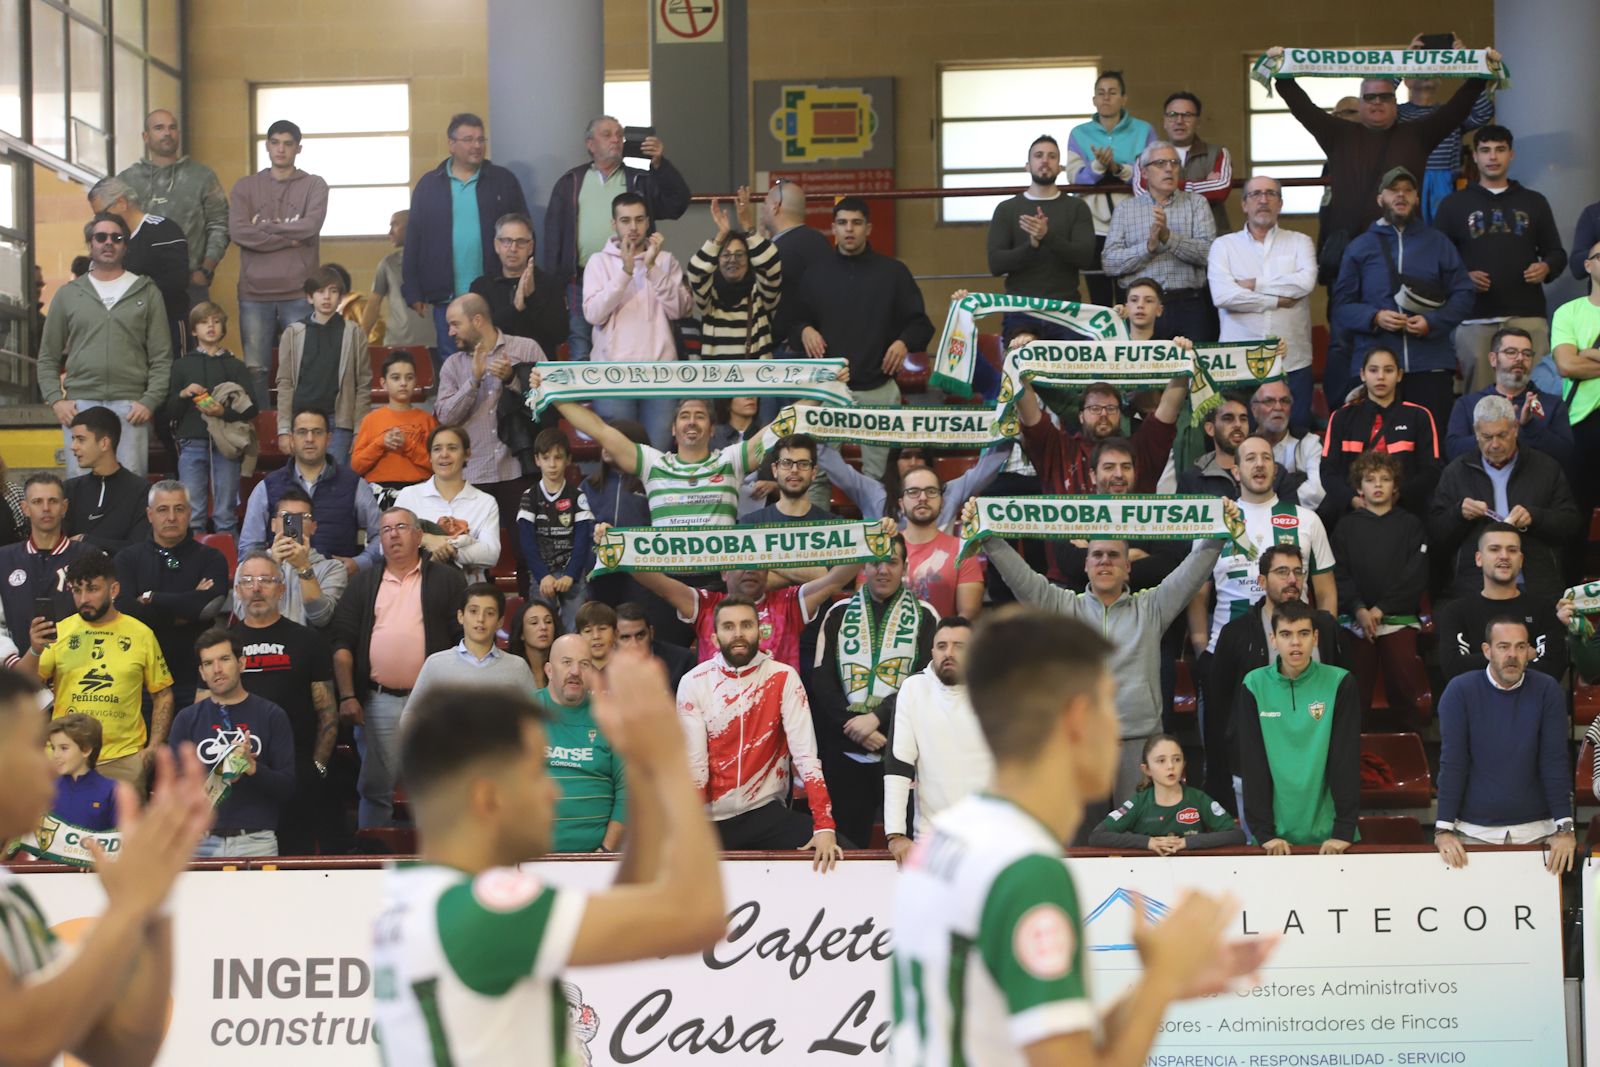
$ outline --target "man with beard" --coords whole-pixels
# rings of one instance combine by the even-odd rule
[[[823,645],[809,683],[819,751],[838,827],[847,840],[867,842],[882,793],[885,753],[893,721],[893,697],[904,682],[927,665],[939,616],[906,583],[906,542],[898,535],[892,540],[890,558],[865,565],[865,582],[853,596],[832,606],[822,622]]]
[[[1522,534],[1506,523],[1490,523],[1478,534],[1474,559],[1482,575],[1481,590],[1443,603],[1437,617],[1439,672],[1446,683],[1457,676],[1484,669],[1489,663],[1481,643],[1489,620],[1501,616],[1517,618],[1526,625],[1531,652],[1525,666],[1558,680],[1566,674],[1569,661],[1568,636],[1556,602],[1523,590],[1521,583],[1524,559]]]
[[[250,692],[285,710],[293,738],[295,794],[281,809],[278,821],[278,844],[283,855],[311,855],[319,842],[325,853],[343,838],[342,818],[336,806],[327,803],[326,778],[338,731],[332,658],[326,638],[284,616],[280,608],[286,586],[281,568],[270,553],[257,550],[240,559],[234,581],[234,598],[238,620],[230,630],[243,646],[243,685]],[[207,695],[197,691],[197,700]]]
[[[46,643],[53,639],[57,621],[72,614],[72,599],[63,575],[75,560],[98,551],[66,536],[64,526],[69,507],[61,479],[52,472],[36,472],[28,477],[23,486],[25,532],[31,531],[22,541],[0,547],[0,575],[6,579],[0,586],[0,624],[9,630],[12,649],[0,646],[5,666],[18,668],[30,674],[36,669],[32,646],[35,630]],[[19,649],[26,662],[18,659]]]
[[[1204,429],[1214,446],[1213,450],[1205,453],[1188,469],[1181,472],[1177,479],[1177,492],[1185,494],[1199,494],[1237,499],[1239,494],[1239,481],[1237,455],[1239,446],[1250,432],[1249,407],[1238,397],[1229,396],[1205,415]]]
[[[1470,454],[1478,448],[1472,424],[1474,407],[1481,398],[1497,393],[1511,401],[1519,422],[1518,439],[1523,444],[1547,453],[1566,469],[1573,457],[1574,443],[1567,407],[1560,396],[1537,389],[1531,382],[1531,369],[1539,354],[1529,331],[1507,325],[1495,333],[1490,343],[1487,359],[1494,376],[1493,384],[1474,392],[1469,392],[1455,402],[1448,425],[1445,452],[1447,461]]]
[[[1061,193],[1055,184],[1063,169],[1059,144],[1052,136],[1042,134],[1029,147],[1027,169],[1031,182],[1027,189],[995,206],[986,243],[990,274],[1005,277],[1005,291],[1009,294],[1076,302],[1079,294],[1079,271],[1093,269],[1097,264],[1093,218],[1083,199]],[[1067,340],[1077,335],[1058,324],[1047,322],[1020,312],[1009,312],[1003,317],[1002,330],[1006,339],[1022,330],[1040,339]],[[1081,159],[1071,163],[1074,171],[1083,165]]]
[[[1020,601],[1080,620],[1105,637],[1112,647],[1108,664],[1116,685],[1116,709],[1121,731],[1120,761],[1115,780],[1114,797],[1131,796],[1135,790],[1145,740],[1161,730],[1163,706],[1159,648],[1165,630],[1181,616],[1216,564],[1224,543],[1218,539],[1197,540],[1184,560],[1154,589],[1136,595],[1129,590],[1130,567],[1128,542],[1120,540],[1090,540],[1087,550],[1088,591],[1080,594],[1061,589],[1030,568],[1007,542],[993,537],[984,544],[990,560]],[[976,503],[968,503],[962,521],[976,520]],[[1223,505],[1231,517],[1238,517],[1237,505],[1227,500]],[[1092,804],[1115,805],[1111,797],[1095,797]]]
[[[984,566],[978,555],[960,559],[961,540],[936,525],[942,509],[944,487],[937,474],[929,468],[919,467],[908,471],[902,476],[900,507],[906,521],[903,535],[907,548],[907,578],[914,595],[930,604],[939,617],[957,614],[973,620],[983,610]]]
[[[1134,492],[1135,478],[1134,445],[1127,438],[1110,437],[1096,445],[1091,457],[1091,491],[1097,494],[1124,495]],[[1135,593],[1155,587],[1175,569],[1186,553],[1183,541],[1163,540],[1128,540],[1128,556],[1130,567],[1129,589]],[[1087,587],[1087,555],[1090,542],[1074,540],[1050,542],[1056,570],[1061,575],[1059,583],[1076,592],[1083,592]]]
[[[817,752],[808,699],[795,669],[777,662],[758,647],[759,619],[755,603],[737,594],[720,601],[715,612],[717,654],[684,676],[677,693],[678,712],[686,735],[691,776],[708,801],[708,810],[725,850],[809,849],[814,852],[813,869],[831,870],[850,842],[836,840],[830,799]],[[791,775],[803,785],[810,815],[789,809]]]
[[[810,493],[818,468],[818,447],[816,441],[808,434],[795,434],[779,439],[770,451],[772,473],[778,489],[778,498],[773,503],[739,516],[740,525],[825,521],[834,517],[829,510],[815,505],[810,499]],[[784,571],[786,575],[798,575],[799,571]]]
[[[1205,792],[1232,810],[1239,791],[1237,737],[1232,718],[1233,702],[1230,695],[1238,692],[1245,675],[1272,662],[1272,613],[1286,603],[1305,599],[1306,573],[1302,548],[1296,544],[1272,544],[1259,556],[1259,582],[1264,594],[1241,615],[1223,626],[1209,663],[1207,692],[1217,697],[1207,703],[1207,712],[1202,725],[1206,761]],[[1322,662],[1347,669],[1351,666],[1340,643],[1340,628],[1334,615],[1319,609],[1312,618],[1317,637],[1311,656]]]
[[[888,849],[902,865],[914,841],[907,819],[912,782],[916,783],[915,837],[926,837],[931,831],[933,817],[959,800],[986,787],[993,777],[993,759],[971,704],[962,672],[972,627],[963,617],[951,616],[939,621],[934,631],[929,664],[909,679],[883,705],[890,724],[884,767],[884,823]]]
[[[1473,308],[1474,287],[1457,250],[1445,235],[1423,224],[1417,216],[1418,190],[1415,175],[1404,167],[1393,167],[1384,174],[1376,192],[1383,216],[1348,244],[1330,298],[1329,322],[1345,353],[1364,353],[1376,347],[1395,351],[1404,377],[1404,400],[1429,408],[1436,425],[1447,423],[1453,398],[1456,358],[1450,335]],[[1343,396],[1344,382],[1334,383],[1331,374],[1325,384],[1331,397]]]
[[[1038,469],[1041,491],[1047,494],[1084,493],[1090,489],[1090,456],[1099,441],[1122,435],[1122,399],[1115,387],[1101,382],[1090,385],[1082,394],[1079,416],[1081,431],[1072,433],[1056,425],[1029,382],[1018,396],[1017,408],[1022,430],[1022,443],[1028,459]],[[1188,377],[1176,377],[1168,383],[1154,412],[1143,419],[1132,438],[1136,451],[1136,492],[1153,492],[1175,441],[1177,417],[1188,394]]]
[[[138,620],[119,613],[114,604],[120,593],[115,564],[110,558],[92,553],[72,563],[65,573],[78,613],[57,625],[55,641],[38,650],[38,675],[54,692],[53,718],[79,711],[101,721],[103,741],[97,771],[141,790],[155,750],[165,746],[174,714],[173,679],[154,633]],[[144,694],[150,694],[151,716],[148,732],[141,710]]]
[[[1300,503],[1308,508],[1317,509],[1326,494],[1321,477],[1322,441],[1316,433],[1297,434],[1293,431],[1291,410],[1296,401],[1292,394],[1291,385],[1283,381],[1265,382],[1257,388],[1250,401],[1251,414],[1256,426],[1256,433],[1272,444],[1281,479],[1280,492],[1285,492],[1292,486]]]

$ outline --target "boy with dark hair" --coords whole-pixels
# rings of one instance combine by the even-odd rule
[[[105,908],[73,951],[67,953],[22,879],[0,865],[0,1045],[8,1063],[47,1063],[68,1052],[91,1067],[142,1067],[155,1061],[165,1034],[173,966],[172,919],[163,905],[212,818],[202,784],[204,774],[188,747],[177,762],[164,749],[155,756],[155,797],[135,822],[128,817],[139,808],[132,788],[118,788],[118,803],[125,825],[117,860],[108,865],[97,841],[87,846],[106,896]],[[37,701],[37,683],[15,672],[0,671],[0,841],[34,833],[48,813],[55,786]]]
[[[462,629],[463,639],[453,647],[433,653],[425,660],[412,689],[408,705],[441,688],[461,690],[466,688],[503,687],[529,692],[538,685],[525,658],[501,650],[495,641],[505,612],[505,594],[491,581],[472,583],[464,590],[456,617]]]
[[[205,533],[208,514],[217,533],[237,533],[241,465],[248,443],[231,457],[213,437],[207,418],[248,425],[257,414],[246,365],[221,344],[227,333],[228,315],[219,305],[205,300],[192,308],[187,319],[196,347],[173,363],[167,413],[174,421],[179,477],[188,490],[192,507],[190,525],[195,534]],[[246,427],[243,440],[253,440],[254,431]]]
[[[529,1063],[563,1063],[574,1047],[557,978],[564,967],[598,965],[706,950],[723,935],[726,922],[714,840],[688,772],[683,736],[660,666],[631,651],[623,655],[604,681],[589,673],[595,720],[629,766],[628,833],[614,888],[587,894],[551,886],[516,866],[549,850],[557,789],[546,768],[547,737],[537,706],[524,690],[485,700],[480,695],[444,690],[408,709],[399,760],[421,836],[420,863],[386,871],[383,911],[374,924],[375,1027],[392,1067],[520,1056]]]
[[[594,519],[581,483],[573,484],[566,477],[571,454],[568,439],[561,429],[544,429],[538,433],[533,446],[541,478],[523,494],[516,520],[524,559],[539,595],[559,605],[562,617],[569,631],[575,628],[576,613],[585,593],[586,576],[594,564]]]
[[[98,773],[96,766],[102,746],[102,729],[99,722],[90,716],[79,713],[73,713],[51,721],[47,729],[47,744],[51,760],[59,776],[56,785],[56,798],[50,812],[53,816],[82,829],[96,831],[114,830],[117,824],[116,793],[115,782]]]
[[[339,307],[347,288],[339,271],[325,264],[305,278],[304,291],[311,304],[311,315],[286,327],[278,345],[277,398],[279,449],[286,455],[291,454],[293,413],[306,410],[331,412],[328,454],[348,467],[356,428],[370,409],[368,345],[359,324],[340,316]]]
[[[394,351],[385,359],[380,373],[387,396],[387,405],[370,411],[361,421],[352,448],[350,467],[368,481],[394,491],[432,477],[427,441],[438,423],[432,412],[413,406],[417,376],[414,356],[407,351]]]
[[[1091,798],[1110,793],[1118,764],[1120,731],[1105,659],[1111,648],[1091,627],[1035,609],[1003,608],[984,620],[973,638],[966,664],[971,706],[996,763],[993,789],[965,797],[933,818],[932,833],[907,855],[893,895],[893,1059],[908,1063],[996,1062],[1042,1064],[1141,1064],[1162,1028],[1162,1018],[1172,1001],[1217,994],[1260,967],[1276,943],[1269,935],[1225,945],[1220,938],[1238,906],[1233,897],[1191,893],[1152,928],[1137,908],[1134,935],[1145,973],[1104,1016],[1089,999],[1084,913],[1063,855]],[[921,1020],[963,1018],[964,1026],[925,1026]]]
[[[80,409],[69,426],[70,448],[79,467],[86,472],[65,482],[68,505],[66,528],[67,536],[81,539],[84,544],[110,554],[151,536],[146,512],[149,483],[145,478],[120,464],[117,454],[123,428],[116,414],[106,407],[93,406]]]

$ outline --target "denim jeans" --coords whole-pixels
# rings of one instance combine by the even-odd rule
[[[269,410],[272,371],[272,353],[284,328],[290,323],[304,319],[310,314],[310,303],[304,298],[274,301],[251,301],[241,297],[239,301],[239,329],[245,362],[250,373],[255,401],[259,410]]]
[[[855,403],[870,406],[899,406],[903,400],[897,381],[891,377],[879,385],[868,389],[851,388]],[[863,446],[861,450],[862,462],[861,472],[867,477],[876,480],[881,478],[885,472],[889,449],[881,446]]]
[[[241,461],[227,459],[209,439],[179,439],[178,444],[178,477],[188,490],[192,510],[190,521],[191,531],[198,535],[205,532],[208,514],[215,532],[237,534]]]
[[[1288,372],[1285,377],[1292,396],[1290,427],[1293,433],[1302,435],[1310,429],[1315,385],[1313,368],[1306,367]]]
[[[196,859],[239,857],[274,857],[280,855],[275,831],[258,831],[239,835],[226,837],[210,834],[201,839],[194,854]]]
[[[148,422],[135,426],[127,420],[133,402],[84,398],[73,398],[79,412],[98,406],[106,408],[117,415],[121,424],[121,435],[116,452],[120,464],[142,477],[148,475],[149,436],[152,424]],[[66,479],[76,477],[85,472],[78,466],[70,447],[71,429],[63,428]]]
[[[457,351],[457,341],[450,335],[447,317],[448,303],[432,305],[432,311],[437,343],[431,351],[433,360],[433,384],[430,395],[437,396],[438,384],[444,362]]]
[[[580,576],[566,593],[558,595],[559,611],[566,633],[577,633],[576,618],[578,610],[585,601],[587,589],[587,578]]]
[[[387,827],[393,822],[393,794],[399,771],[399,725],[406,698],[378,692],[370,692],[364,705],[364,724],[356,729],[356,740],[361,763],[358,779],[358,829]]]
[[[583,298],[581,279],[567,283],[567,306],[569,310],[569,331],[568,344],[570,361],[589,361],[592,350],[592,326],[584,316],[582,304]],[[555,354],[550,352],[549,357],[554,360]]]
[[[331,430],[329,441],[328,454],[336,459],[340,465],[349,467],[355,433],[354,430],[336,427]]]
[[[667,451],[673,448],[671,425],[676,399],[672,397],[614,398],[596,398],[593,402],[594,411],[609,423],[619,419],[631,419],[643,425],[647,432],[652,445],[659,450]]]

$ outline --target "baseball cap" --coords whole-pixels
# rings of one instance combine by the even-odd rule
[[[1379,186],[1379,193],[1389,188],[1397,181],[1403,178],[1411,182],[1415,188],[1420,188],[1420,184],[1413,173],[1407,168],[1403,166],[1395,166],[1386,171],[1382,177]]]

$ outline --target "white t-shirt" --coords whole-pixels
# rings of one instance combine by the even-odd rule
[[[109,281],[104,281],[98,278],[91,272],[87,276],[105,307],[109,310],[114,307],[136,282],[140,276],[125,270],[120,276]]]
[[[1257,554],[1253,559],[1228,542],[1214,567],[1212,576],[1216,594],[1216,602],[1207,649],[1213,652],[1222,627],[1244,614],[1264,593],[1259,578],[1259,555],[1273,544],[1295,544],[1301,548],[1307,577],[1303,587],[1306,598],[1310,600],[1310,577],[1332,570],[1334,559],[1324,527],[1315,512],[1301,505],[1281,502],[1275,494],[1269,501],[1261,503],[1238,502],[1245,524],[1247,537]]]

